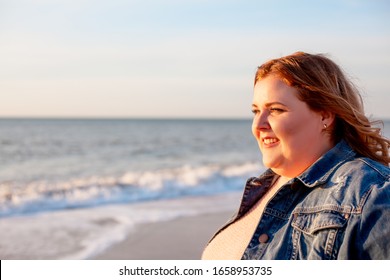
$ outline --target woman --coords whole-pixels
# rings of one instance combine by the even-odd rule
[[[252,130],[263,157],[263,163],[269,169],[258,178],[251,178],[247,181],[238,213],[212,239],[203,252],[202,259],[390,259],[390,225],[389,140],[381,136],[379,128],[374,128],[365,116],[360,94],[334,62],[322,55],[315,55],[300,52],[269,61],[258,68],[256,75],[252,108],[254,115]]]

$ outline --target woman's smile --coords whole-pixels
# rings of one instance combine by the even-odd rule
[[[276,144],[280,141],[276,138],[269,137],[265,137],[263,138],[262,139],[263,143],[265,147],[272,147],[276,145],[274,144]]]

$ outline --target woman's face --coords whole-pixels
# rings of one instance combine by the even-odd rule
[[[293,178],[299,175],[327,151],[332,147],[331,142],[328,136],[324,131],[324,124],[330,125],[328,118],[324,117],[325,114],[312,111],[305,102],[298,100],[298,91],[294,88],[287,85],[281,79],[274,75],[271,75],[257,82],[254,89],[253,103],[252,108],[254,115],[252,130],[263,156],[263,162],[266,167],[270,168],[276,173],[285,177]]]

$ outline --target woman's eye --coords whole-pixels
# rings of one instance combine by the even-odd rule
[[[271,107],[269,110],[272,112],[277,113],[281,113],[285,111],[286,110],[276,107]]]
[[[256,115],[259,111],[260,110],[254,109],[253,108],[252,113]]]

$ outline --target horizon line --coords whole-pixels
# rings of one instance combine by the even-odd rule
[[[0,116],[0,119],[7,120],[13,119],[28,120],[26,119],[37,120],[252,120],[252,117],[223,117],[201,116],[179,116],[175,117],[171,116]]]
[[[48,119],[57,120],[111,120],[109,119],[116,120],[252,120],[251,116],[244,117],[246,116],[1,116],[0,114],[0,119],[23,119],[50,120]],[[369,120],[374,121],[390,121],[390,117],[380,117],[371,115],[367,116]]]

